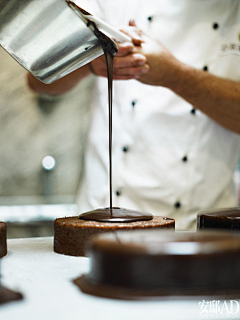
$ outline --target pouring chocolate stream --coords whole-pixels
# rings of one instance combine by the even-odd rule
[[[101,42],[106,61],[108,78],[108,102],[109,124],[109,185],[110,207],[108,208],[99,209],[84,213],[79,216],[80,219],[88,220],[92,220],[102,222],[129,222],[145,220],[150,220],[154,217],[148,213],[144,213],[133,210],[128,210],[121,208],[113,207],[112,202],[112,95],[113,73],[113,63],[114,57],[118,51],[118,47],[115,41],[111,38],[101,31],[99,29],[94,21],[100,21],[100,19],[95,18],[88,12],[78,6],[71,0],[66,0],[71,8],[77,13],[86,24],[94,33],[95,35]],[[123,34],[117,30],[114,30],[113,34],[123,39],[123,41],[129,41],[130,39],[127,35],[127,37]],[[103,22],[105,26],[106,24]]]

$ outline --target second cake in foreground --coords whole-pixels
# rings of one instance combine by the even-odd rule
[[[68,217],[56,219],[54,223],[54,251],[58,253],[67,255],[76,256],[86,256],[86,249],[90,238],[94,235],[101,233],[110,232],[114,232],[120,230],[159,229],[175,229],[175,220],[169,218],[157,216],[153,217],[153,219],[145,221],[123,222],[104,222],[85,220],[81,219],[77,216],[73,217]],[[131,209],[127,211],[131,214]]]
[[[177,299],[181,298],[201,300],[203,296],[205,300],[234,299],[239,299],[240,295],[240,238],[238,234],[216,231],[208,232],[204,231],[195,233],[183,232],[179,233],[153,230],[140,231],[119,232],[95,236],[91,241],[91,245],[89,249],[89,256],[91,261],[89,273],[79,277],[73,281],[84,293],[109,298],[133,300],[140,299]]]

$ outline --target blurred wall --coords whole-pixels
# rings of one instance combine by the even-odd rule
[[[45,178],[42,166],[42,159],[49,154],[56,159],[56,165],[50,177],[51,183],[51,193],[59,198],[59,202],[65,202],[64,198],[75,194],[80,179],[84,143],[89,123],[90,114],[89,109],[90,97],[89,93],[93,85],[93,77],[88,77],[79,86],[69,93],[56,98],[46,97],[40,97],[29,90],[26,84],[26,71],[0,47],[0,204],[11,203],[15,197],[36,199],[29,202],[39,202],[40,197],[45,193],[44,184]]]
[[[80,178],[82,166],[82,158],[89,125],[90,115],[89,105],[94,79],[90,76],[68,94],[53,98],[48,96],[40,97],[29,90],[26,84],[26,71],[0,47],[0,205],[32,203],[54,203],[73,202]],[[51,198],[44,196],[46,180],[42,166],[42,159],[48,155],[53,156],[56,161],[56,166],[49,176]],[[235,177],[236,186],[240,193],[240,177],[239,173]]]

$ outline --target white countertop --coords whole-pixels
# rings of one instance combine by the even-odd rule
[[[36,320],[40,319],[67,320],[84,319],[93,320],[106,320],[110,319],[119,320],[127,319],[150,320],[155,320],[200,319],[201,311],[198,300],[192,301],[121,301],[94,297],[82,293],[71,281],[73,279],[88,271],[89,258],[77,257],[73,257],[57,254],[53,252],[53,238],[49,237],[45,238],[15,239],[8,240],[8,255],[2,259],[2,267],[3,285],[14,290],[18,290],[24,294],[25,299],[21,301],[2,305],[0,305],[0,320]],[[240,312],[238,316],[240,319]]]

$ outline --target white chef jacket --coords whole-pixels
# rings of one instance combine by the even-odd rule
[[[114,81],[113,122],[113,206],[139,210],[158,215],[170,217],[176,219],[176,230],[196,229],[196,214],[202,210],[236,206],[237,202],[233,179],[233,175],[240,151],[240,136],[221,126],[168,89],[160,87],[145,85],[136,80]],[[164,44],[177,59],[189,65],[220,77],[236,81],[240,81],[240,0],[147,0],[116,1],[110,0],[98,0],[98,4],[94,8],[102,18],[118,28],[128,24],[129,19],[135,19],[136,24]],[[92,108],[92,119],[85,161],[84,176],[80,185],[78,201],[79,213],[96,208],[109,206],[108,157],[108,118],[107,79],[98,77]]]

